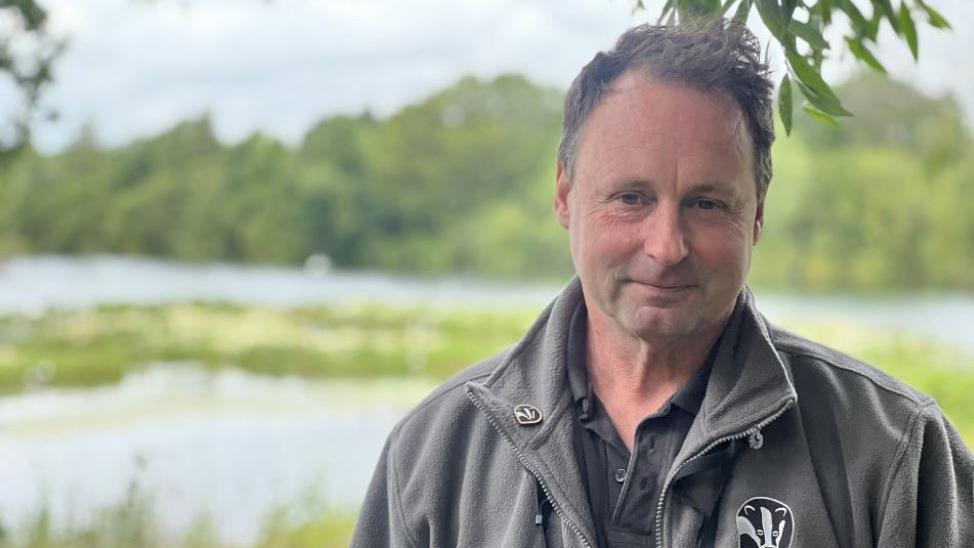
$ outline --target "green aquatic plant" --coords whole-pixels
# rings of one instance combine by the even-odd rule
[[[515,342],[532,322],[537,310],[508,310],[365,303],[285,309],[218,304],[191,303],[153,306],[114,306],[85,311],[54,311],[36,317],[0,316],[0,392],[14,393],[46,386],[92,386],[112,383],[149,364],[191,362],[210,369],[237,368],[262,375],[328,378],[428,377],[442,380],[466,366]],[[966,439],[974,441],[974,410],[964,403],[974,388],[974,356],[963,350],[891,330],[831,321],[785,322],[785,327],[836,348],[879,367],[936,398]]]

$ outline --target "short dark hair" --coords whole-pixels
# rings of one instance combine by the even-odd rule
[[[687,23],[666,26],[642,25],[631,28],[621,36],[612,50],[598,53],[581,71],[571,84],[565,101],[563,129],[557,157],[571,181],[581,132],[590,114],[611,89],[614,81],[621,75],[631,69],[643,70],[652,78],[701,90],[726,93],[739,105],[746,119],[753,145],[757,194],[759,198],[766,192],[772,176],[771,147],[774,137],[772,83],[767,63],[761,61],[759,40],[742,23],[721,19],[701,19]]]

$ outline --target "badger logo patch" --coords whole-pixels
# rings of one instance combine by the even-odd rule
[[[738,510],[736,520],[739,537],[739,548],[790,548],[794,529],[794,517],[790,508],[784,503],[774,499],[763,497],[755,497],[746,501]]]
[[[532,405],[528,404],[522,404],[514,407],[514,415],[516,420],[519,425],[526,426],[541,423],[543,416],[540,410]]]

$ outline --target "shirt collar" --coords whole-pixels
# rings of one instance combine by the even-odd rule
[[[581,420],[587,420],[593,412],[593,400],[592,388],[588,378],[586,367],[587,355],[587,311],[584,300],[580,300],[570,320],[567,340],[566,367],[569,387]]]
[[[587,418],[591,411],[591,399],[592,393],[586,369],[587,343],[586,339],[587,319],[587,311],[584,300],[580,300],[570,320],[567,339],[566,366],[569,387],[573,398],[583,418]]]

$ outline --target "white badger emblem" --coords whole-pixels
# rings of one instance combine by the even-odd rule
[[[736,520],[739,537],[739,548],[790,548],[794,527],[794,523],[792,511],[787,505],[774,499],[763,497],[755,497],[746,501],[738,511]]]
[[[541,423],[543,416],[540,410],[534,406],[529,404],[522,404],[514,407],[514,415],[518,425],[525,426]]]

